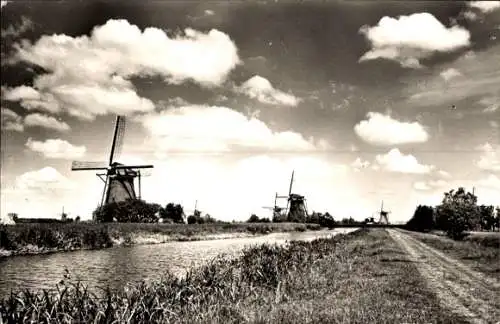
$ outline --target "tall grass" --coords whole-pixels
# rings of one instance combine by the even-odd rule
[[[189,240],[199,240],[209,235],[234,233],[263,234],[274,232],[317,230],[321,227],[316,224],[277,223],[259,223],[247,224],[243,223],[201,224],[152,224],[130,223],[73,223],[61,224],[57,223],[47,224],[28,224],[0,225],[0,250],[6,251],[6,255],[19,254],[42,253],[56,251],[68,251],[78,249],[98,249],[110,247],[119,242],[123,244],[133,244],[139,241],[144,241],[153,236],[162,236],[155,241],[160,242],[174,240],[182,241]],[[151,242],[156,240],[148,240]]]
[[[365,228],[349,234],[306,242],[294,241],[285,246],[267,245],[247,248],[239,258],[227,259],[223,256],[216,258],[204,266],[192,270],[184,277],[178,278],[168,274],[159,282],[145,283],[116,291],[105,290],[98,295],[78,284],[62,283],[56,293],[28,291],[15,293],[0,302],[0,311],[3,322],[71,323],[230,323],[337,323],[341,322],[372,323],[411,322],[458,322],[439,310],[438,303],[424,289],[412,264],[396,262],[388,259],[396,248],[382,231],[369,233]]]

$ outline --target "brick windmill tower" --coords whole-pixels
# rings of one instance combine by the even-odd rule
[[[123,143],[125,128],[125,118],[122,116],[117,116],[116,119],[114,132],[108,164],[107,167],[104,163],[94,162],[83,162],[73,161],[71,171],[103,170],[107,172],[95,174],[104,182],[104,188],[100,204],[100,206],[111,203],[124,201],[128,199],[140,199],[141,195],[141,169],[149,168],[153,168],[153,165],[125,165],[115,161],[115,159],[120,153]],[[135,191],[134,180],[138,178],[138,187],[139,191],[137,196]]]

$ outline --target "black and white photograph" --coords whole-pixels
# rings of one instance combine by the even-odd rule
[[[500,1],[319,0],[1,0],[1,58],[0,323],[500,323]]]

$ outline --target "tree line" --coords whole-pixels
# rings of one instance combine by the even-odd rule
[[[477,205],[477,196],[461,187],[456,190],[452,190],[445,192],[442,202],[435,207],[423,205],[419,205],[416,209],[413,216],[406,224],[407,229],[416,231],[427,232],[433,230],[439,230],[443,231],[450,237],[456,239],[462,239],[467,231],[498,231],[500,227],[500,206],[482,205]]]

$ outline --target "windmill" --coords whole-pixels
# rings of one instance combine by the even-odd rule
[[[278,194],[276,191],[274,202],[274,206],[272,207],[268,207],[266,206],[261,208],[268,209],[269,209],[273,211],[273,219],[279,219],[282,214],[283,208],[278,206],[277,205],[277,199],[280,198],[289,198],[286,196],[278,196]]]
[[[277,197],[280,198],[287,198],[287,206],[285,210],[285,213],[287,216],[288,221],[292,221],[305,222],[308,214],[307,210],[306,201],[305,197],[297,194],[292,194],[292,189],[294,177],[294,171],[292,171],[292,174],[289,189],[289,193],[287,197]]]
[[[379,213],[380,215],[378,223],[380,224],[389,224],[388,215],[391,212],[389,211],[384,211],[383,208],[383,202],[382,200],[381,208]],[[384,223],[383,222],[384,220]]]
[[[126,165],[116,162],[115,159],[120,153],[123,143],[125,127],[125,117],[117,115],[116,119],[114,132],[108,164],[106,167],[104,162],[85,162],[73,161],[71,171],[103,170],[107,172],[95,174],[104,182],[104,188],[100,204],[100,206],[111,203],[124,201],[128,199],[136,199],[141,197],[141,169],[153,168],[153,165]],[[138,178],[138,196],[135,191],[134,184],[134,178]]]

